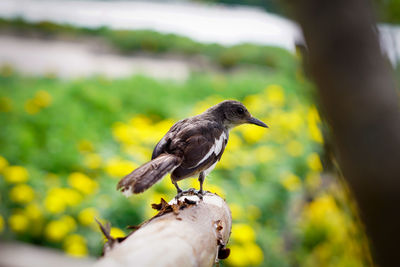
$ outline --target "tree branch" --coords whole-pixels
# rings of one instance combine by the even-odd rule
[[[225,201],[217,195],[208,192],[201,201],[196,195],[184,196],[180,198],[177,203],[175,199],[169,203],[163,201],[157,205],[153,205],[153,207],[160,210],[159,214],[141,225],[135,232],[119,242],[116,240],[109,240],[105,247],[105,256],[96,263],[96,267],[145,266],[212,266],[218,257],[225,257],[230,252],[225,249],[225,245],[228,241],[230,234],[232,217],[229,208]]]

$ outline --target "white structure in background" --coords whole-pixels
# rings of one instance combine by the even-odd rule
[[[287,19],[256,8],[222,6],[218,5],[203,5],[187,2],[158,2],[67,0],[0,0],[0,17],[11,18],[19,16],[29,21],[35,22],[45,20],[90,28],[105,26],[115,29],[148,29],[166,33],[173,33],[189,37],[200,42],[232,45],[247,42],[281,47],[293,52],[296,42],[302,42],[302,35],[298,25]],[[97,73],[115,77],[128,75],[134,73],[142,73],[158,78],[168,78],[178,80],[183,80],[189,75],[191,67],[187,62],[162,58],[152,59],[141,57],[125,57],[117,55],[96,54],[90,46],[83,44],[78,44],[56,41],[44,41],[2,36],[0,40],[0,64],[9,63],[15,66],[19,71],[36,74],[42,74],[48,72],[54,72],[63,77],[85,76]],[[380,28],[382,48],[395,66],[400,54],[400,28],[383,24]]]
[[[282,17],[254,8],[203,5],[194,3],[170,2],[105,1],[71,0],[0,0],[0,17],[10,17],[20,16],[29,21],[39,21],[46,20],[61,23],[66,23],[86,27],[93,27],[106,26],[116,29],[149,29],[165,33],[173,33],[189,37],[200,42],[230,45],[246,42],[279,46],[294,51],[294,40],[299,34],[299,30],[295,23]]]

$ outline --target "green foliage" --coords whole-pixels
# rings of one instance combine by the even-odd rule
[[[263,8],[268,11],[271,12],[278,13],[282,13],[282,3],[278,3],[278,1],[276,0],[197,0],[201,2],[212,3],[216,3],[234,5],[240,5],[253,6]]]
[[[0,30],[27,35],[37,35],[41,37],[70,39],[92,37],[109,42],[122,53],[146,52],[155,55],[170,53],[182,56],[205,56],[224,68],[241,67],[240,71],[228,71],[216,73],[193,73],[186,81],[155,80],[141,75],[112,80],[99,76],[64,81],[52,75],[45,77],[28,77],[19,75],[9,66],[0,67],[0,119],[2,127],[0,133],[0,233],[2,239],[13,239],[61,249],[71,256],[100,255],[102,239],[94,218],[110,221],[113,226],[112,233],[114,237],[127,234],[126,226],[138,224],[154,215],[149,204],[173,198],[176,190],[167,177],[143,194],[126,199],[115,187],[119,179],[150,158],[153,147],[175,121],[196,114],[224,99],[235,99],[243,101],[253,115],[267,123],[271,129],[245,125],[231,131],[227,148],[216,169],[206,178],[205,189],[219,194],[226,199],[232,211],[233,222],[232,235],[229,244],[232,254],[224,263],[229,266],[364,266],[368,263],[369,253],[363,234],[342,190],[334,181],[321,177],[322,167],[319,155],[322,151],[323,141],[319,116],[311,98],[311,87],[304,78],[297,59],[282,49],[246,44],[229,47],[201,44],[184,37],[147,31],[114,31],[107,28],[87,29],[44,22],[31,25],[17,19],[12,21],[0,20]],[[188,179],[181,182],[181,188],[198,187],[197,179]]]
[[[376,9],[379,16],[379,20],[383,21],[383,22],[396,24],[400,23],[400,1],[396,0],[376,0],[373,2],[375,5]]]
[[[263,265],[268,266],[285,266],[318,260],[318,264],[331,264],[338,258],[346,262],[350,254],[356,267],[363,263],[364,257],[355,249],[339,250],[341,245],[355,246],[359,241],[349,229],[356,229],[352,220],[332,202],[332,197],[316,196],[316,200],[301,207],[302,212],[294,218],[290,210],[297,205],[293,201],[311,192],[321,181],[319,174],[322,168],[318,155],[322,141],[318,127],[318,116],[305,90],[308,86],[299,75],[292,75],[281,72],[247,72],[231,74],[193,74],[186,82],[158,81],[140,76],[112,80],[102,77],[96,77],[67,81],[51,77],[22,77],[7,66],[0,71],[0,119],[3,126],[0,135],[0,195],[2,204],[0,208],[0,231],[5,239],[16,239],[61,249],[74,256],[99,255],[102,241],[93,217],[110,221],[114,227],[113,235],[123,234],[125,226],[138,224],[153,214],[149,204],[159,201],[161,196],[168,200],[174,196],[174,188],[167,178],[143,194],[127,199],[114,189],[118,179],[149,158],[154,145],[174,121],[199,112],[223,99],[237,99],[243,101],[255,116],[267,122],[272,127],[268,130],[251,126],[242,126],[232,131],[226,152],[214,172],[206,178],[205,188],[226,198],[232,210],[234,222],[230,244],[232,254],[225,263],[231,266]],[[198,186],[196,179],[182,181],[181,187]],[[287,242],[292,244],[291,249],[285,248]]]

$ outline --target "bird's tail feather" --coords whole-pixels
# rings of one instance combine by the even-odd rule
[[[176,167],[180,165],[181,161],[179,157],[171,154],[162,154],[154,159],[144,164],[133,171],[122,179],[120,181],[117,186],[117,190],[121,189],[124,194],[128,196],[133,193],[137,194],[144,191],[154,184],[169,172],[173,171]]]

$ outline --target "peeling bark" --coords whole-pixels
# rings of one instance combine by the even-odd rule
[[[120,241],[113,239],[106,244],[104,257],[99,260],[95,266],[100,267],[141,266],[212,266],[218,258],[226,258],[230,251],[224,248],[230,236],[232,219],[229,207],[223,199],[213,193],[206,193],[201,201],[196,195],[184,195],[178,201],[174,199],[168,203],[162,199],[160,204],[156,204],[152,207],[159,210],[158,214],[138,227],[136,231]]]

